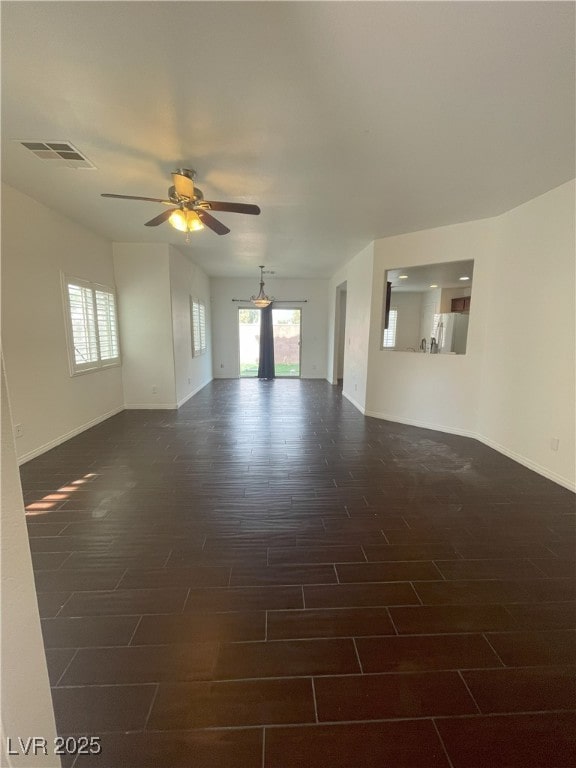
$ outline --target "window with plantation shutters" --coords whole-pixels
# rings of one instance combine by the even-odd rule
[[[395,308],[391,308],[389,312],[388,327],[383,333],[383,348],[394,348],[396,343],[396,334],[398,310]]]
[[[97,313],[97,325],[100,354],[100,359],[104,361],[117,360],[119,357],[119,348],[116,315],[115,297],[113,292],[95,289],[95,297]]]
[[[206,352],[207,348],[206,335],[206,309],[204,304],[198,300],[190,297],[191,316],[192,356],[196,357]]]
[[[112,289],[75,278],[63,276],[63,285],[67,318],[67,334],[70,368],[71,375],[104,367],[119,364],[120,356],[115,295]]]

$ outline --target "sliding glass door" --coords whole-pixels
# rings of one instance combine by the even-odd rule
[[[280,309],[272,308],[275,373],[275,377],[299,377],[301,366],[301,309]],[[259,360],[260,320],[260,310],[251,308],[240,308],[238,317],[239,335],[239,347],[240,377],[257,377]]]

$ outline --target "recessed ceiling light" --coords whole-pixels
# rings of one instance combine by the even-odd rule
[[[398,279],[408,279],[408,275],[400,275],[399,274]]]
[[[428,287],[432,288],[436,288],[439,286],[436,284],[432,284]]]
[[[459,280],[464,281],[471,279],[467,276],[461,276],[459,279]]]

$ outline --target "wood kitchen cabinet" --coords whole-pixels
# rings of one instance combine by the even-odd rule
[[[471,296],[455,298],[451,300],[451,312],[466,312],[470,310]]]

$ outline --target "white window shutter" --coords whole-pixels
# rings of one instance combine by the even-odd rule
[[[206,352],[207,348],[206,337],[206,309],[204,303],[190,297],[192,342],[192,356],[196,357]]]
[[[115,300],[114,294],[110,291],[96,290],[95,292],[97,313],[97,324],[101,361],[107,361],[114,360],[119,357],[119,348]]]
[[[91,289],[81,285],[68,283],[68,289],[69,305],[75,368],[92,367],[94,363],[98,361],[98,347],[93,294]]]
[[[113,290],[104,286],[99,286],[84,280],[63,276],[63,285],[67,312],[68,340],[68,347],[71,375],[120,363],[119,339],[115,296]]]
[[[384,330],[383,339],[383,348],[391,348],[395,347],[396,341],[396,332],[398,311],[397,308],[391,308],[389,313],[388,328]]]

